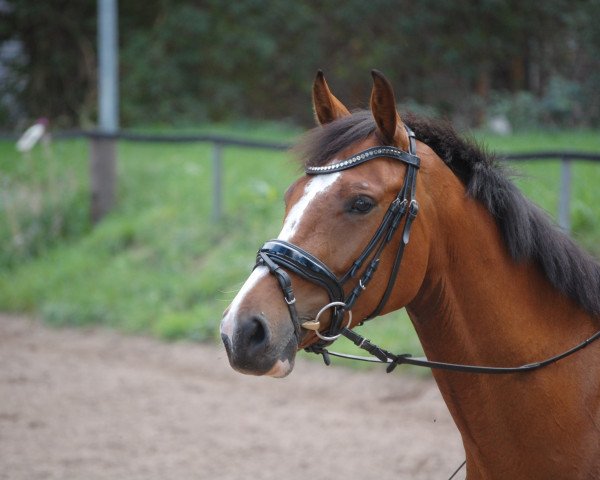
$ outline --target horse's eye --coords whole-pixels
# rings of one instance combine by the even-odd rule
[[[364,196],[360,196],[354,199],[353,199],[350,205],[349,211],[353,213],[365,214],[369,212],[375,206],[375,202],[371,198]]]

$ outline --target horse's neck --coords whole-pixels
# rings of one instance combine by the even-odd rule
[[[588,337],[597,326],[589,316],[551,286],[537,266],[529,262],[517,263],[510,258],[491,216],[481,205],[462,196],[464,213],[459,216],[439,215],[448,225],[439,224],[453,235],[435,231],[428,270],[421,290],[408,309],[426,354],[432,360],[494,366],[514,366],[541,360],[566,350]],[[505,455],[517,462],[515,456],[531,454],[526,442],[537,436],[568,450],[563,441],[576,445],[582,441],[571,425],[581,425],[580,411],[595,428],[595,454],[600,453],[600,419],[599,392],[600,374],[590,374],[586,388],[581,383],[585,369],[598,364],[600,343],[542,371],[510,376],[475,375],[434,371],[440,390],[462,434],[472,471],[505,470],[506,474],[516,474],[504,460],[494,457]],[[551,411],[563,408],[571,413]]]
[[[510,257],[491,215],[473,200],[464,199],[465,212],[458,218],[447,217],[449,235],[437,234],[430,255],[430,263],[421,291],[409,307],[416,328],[421,337],[424,348],[430,349],[433,356],[448,355],[457,361],[464,357],[481,363],[513,365],[518,362],[525,363],[537,360],[539,356],[550,356],[555,349],[578,343],[578,331],[589,332],[590,321],[588,316],[572,302],[554,288],[535,264],[527,261],[517,263]]]

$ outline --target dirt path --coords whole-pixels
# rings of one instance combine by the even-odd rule
[[[294,372],[284,380],[240,376],[229,368],[223,349],[189,344],[163,344],[147,338],[128,337],[105,331],[53,330],[27,319],[0,315],[0,479],[118,479],[297,480],[344,479],[445,480],[463,459],[461,441],[433,382],[396,374],[389,376],[379,370],[359,373],[340,368],[327,368],[318,363],[299,361]]]

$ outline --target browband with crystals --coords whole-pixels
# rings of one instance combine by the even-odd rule
[[[350,168],[363,163],[375,157],[384,157],[396,159],[413,166],[419,169],[419,157],[416,156],[395,147],[387,146],[380,146],[367,149],[358,154],[351,157],[345,160],[328,165],[322,166],[310,166],[305,169],[306,174],[313,175],[336,172]]]

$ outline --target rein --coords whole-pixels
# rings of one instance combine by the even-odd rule
[[[267,241],[258,252],[255,267],[264,266],[276,277],[288,307],[298,342],[303,328],[313,330],[320,340],[305,350],[324,356],[323,361],[329,366],[331,356],[354,360],[388,364],[386,371],[390,373],[399,365],[406,364],[425,368],[467,373],[490,374],[512,374],[534,371],[554,363],[577,352],[600,338],[600,331],[566,351],[543,360],[522,365],[508,367],[456,364],[429,360],[424,357],[413,357],[409,354],[394,354],[378,346],[349,328],[352,320],[351,309],[374,275],[379,265],[382,252],[391,241],[401,222],[405,219],[401,241],[398,248],[386,288],[377,306],[360,324],[379,315],[393,290],[405,249],[409,241],[411,228],[419,209],[415,196],[416,176],[421,162],[416,153],[416,142],[414,133],[405,125],[409,140],[409,152],[390,146],[381,146],[369,148],[345,160],[324,166],[307,167],[305,171],[309,175],[327,174],[349,169],[373,159],[383,157],[397,160],[407,165],[404,184],[386,212],[379,226],[365,248],[346,273],[339,278],[322,261],[296,245],[279,239]],[[290,270],[301,277],[324,288],[327,292],[330,300],[318,313],[314,321],[300,322],[295,305],[295,298],[290,277],[286,270]],[[373,357],[367,357],[331,352],[326,347],[342,335],[367,352]],[[355,285],[346,298],[343,286],[355,276],[368,260],[367,266]],[[320,316],[329,309],[333,309],[330,323],[324,334],[321,330]],[[343,321],[346,311],[350,317],[345,327]]]
[[[389,364],[386,370],[390,374],[398,365],[405,364],[432,369],[438,369],[456,372],[488,374],[510,374],[534,371],[554,363],[579,351],[600,338],[600,331],[568,350],[544,360],[513,367],[500,367],[447,363],[428,360],[424,357],[413,357],[409,354],[394,354],[372,343],[366,338],[347,328],[343,328],[340,334],[353,342],[356,346],[370,353],[373,357],[367,357],[331,352],[324,348],[317,353],[322,354],[326,365],[330,364],[329,356],[369,362]]]

